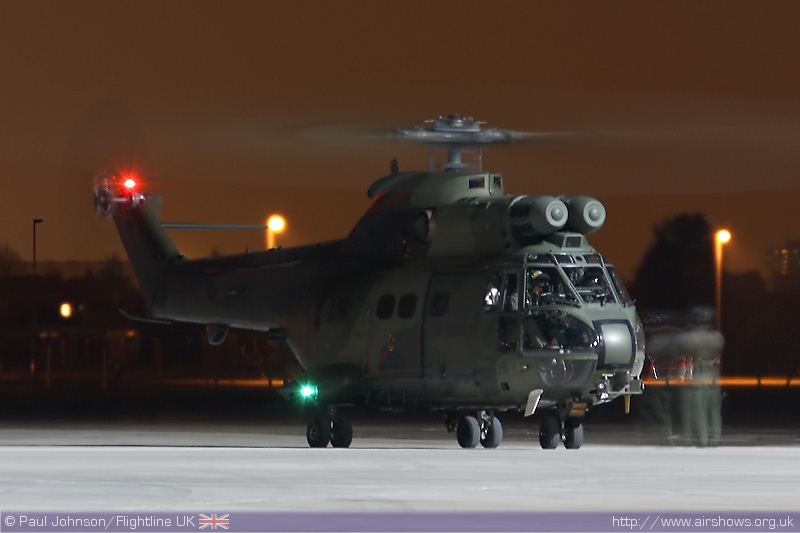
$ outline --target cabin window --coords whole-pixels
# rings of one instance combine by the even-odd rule
[[[554,262],[554,258],[552,254],[531,254],[527,256],[527,261],[531,263],[550,263],[550,264]]]
[[[430,310],[429,312],[431,317],[439,317],[444,316],[447,312],[449,305],[449,293],[443,292],[441,293],[435,293],[431,299]]]
[[[493,185],[494,189],[498,190],[502,190],[503,187],[502,176],[496,175],[494,176],[493,177]]]
[[[417,296],[414,294],[408,293],[410,294],[405,294],[400,298],[398,308],[398,314],[400,318],[406,319],[410,318],[414,315],[416,307],[417,300]]]
[[[485,178],[481,176],[482,177],[473,177],[469,179],[469,188],[472,189],[479,188],[483,189],[486,187],[485,182]]]
[[[376,313],[377,317],[381,319],[388,319],[393,315],[395,303],[395,296],[391,294],[385,294],[380,297],[378,301]]]
[[[517,311],[519,307],[518,274],[516,273],[507,273],[505,279],[503,311]]]
[[[491,311],[500,308],[501,302],[501,285],[502,275],[498,273],[493,276],[486,289],[484,300],[484,310]]]

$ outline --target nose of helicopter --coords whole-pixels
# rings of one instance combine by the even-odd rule
[[[623,367],[630,368],[633,364],[636,353],[636,347],[634,331],[630,322],[626,320],[603,320],[593,322],[599,339],[598,353],[598,369],[606,368],[611,369]]]

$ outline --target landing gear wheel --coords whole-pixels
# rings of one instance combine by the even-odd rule
[[[580,419],[570,418],[565,422],[564,442],[566,449],[579,449],[582,445],[584,441],[584,427]]]
[[[481,433],[480,426],[476,417],[472,416],[464,416],[459,421],[456,428],[457,441],[462,448],[475,448],[479,442]]]
[[[340,448],[346,448],[350,446],[353,436],[353,427],[351,422],[346,418],[338,415],[332,418],[332,425],[330,433],[330,442],[333,447]]]
[[[331,419],[324,415],[318,415],[307,425],[307,440],[310,447],[315,448],[321,448],[326,447],[331,439]]]
[[[503,436],[503,428],[499,418],[495,417],[492,420],[483,420],[482,429],[480,435],[480,443],[485,448],[497,448],[501,443]]]
[[[539,431],[539,440],[540,444],[543,449],[556,449],[561,439],[561,424],[556,416],[547,416],[542,422]]]

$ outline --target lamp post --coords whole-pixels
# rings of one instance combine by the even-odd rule
[[[725,229],[721,229],[715,233],[715,270],[716,292],[716,327],[717,331],[721,331],[721,305],[722,283],[722,272],[723,250],[723,245],[728,243],[731,238],[731,232]]]
[[[36,233],[37,225],[43,221],[43,219],[35,218],[33,221],[33,262],[32,260],[33,275],[36,276]]]
[[[286,225],[286,221],[281,215],[271,215],[267,221],[267,249],[271,249],[275,247],[275,234],[284,232]]]
[[[35,380],[35,369],[38,340],[37,308],[36,287],[36,235],[37,225],[44,221],[39,218],[32,219],[33,241],[32,270],[33,275],[31,288],[32,292],[32,337],[30,363],[30,368],[31,378]]]

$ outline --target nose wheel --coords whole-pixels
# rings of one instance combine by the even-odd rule
[[[584,441],[584,427],[582,421],[576,418],[568,418],[564,426],[564,444],[567,449],[579,449],[582,445]]]
[[[540,444],[543,449],[556,449],[561,441],[566,449],[578,449],[584,444],[584,428],[582,419],[578,418],[570,417],[562,424],[561,419],[555,414],[550,414],[542,422],[539,429],[539,440]]]
[[[457,441],[462,448],[475,448],[480,444],[485,448],[495,448],[499,446],[503,438],[503,428],[499,418],[495,417],[493,413],[488,414],[483,410],[478,416],[468,415],[461,416],[454,424],[455,415],[449,415],[446,422],[448,426],[448,431],[455,431]]]
[[[540,444],[543,449],[556,449],[561,439],[561,423],[557,416],[551,415],[545,418],[542,422],[539,429],[539,440]]]

